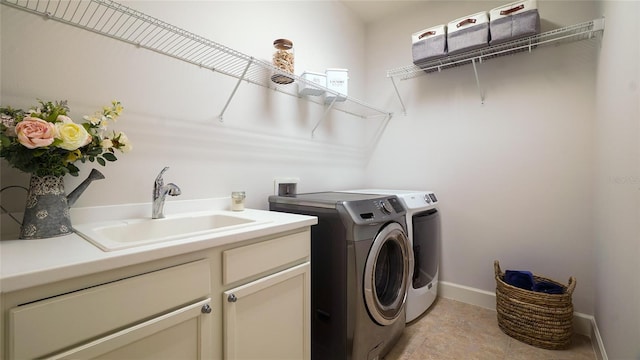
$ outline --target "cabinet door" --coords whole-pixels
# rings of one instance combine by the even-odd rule
[[[17,306],[9,310],[9,347],[10,359],[28,359],[39,358],[95,340],[167,313],[210,297],[211,291],[210,265],[208,259],[171,267],[46,299]]]
[[[227,291],[223,293],[224,349],[225,359],[297,360],[310,358],[310,266],[308,262]]]
[[[211,342],[211,329],[210,298],[155,318],[140,324],[123,330],[62,353],[53,356],[48,359],[133,359],[210,359],[212,355]]]

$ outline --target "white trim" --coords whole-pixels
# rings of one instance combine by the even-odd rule
[[[609,360],[605,350],[604,343],[598,328],[595,317],[591,316],[591,334],[590,338],[591,338],[594,351],[598,360]]]
[[[495,293],[490,292],[483,290],[462,285],[460,285],[444,281],[439,281],[438,294],[442,297],[478,306],[496,311],[496,304]]]
[[[496,311],[496,302],[495,293],[479,289],[444,281],[440,281],[438,289],[439,296],[446,298]],[[587,336],[592,340],[594,351],[598,360],[608,360],[602,339],[598,330],[594,316],[578,312],[574,312],[574,319],[573,324],[575,333]]]

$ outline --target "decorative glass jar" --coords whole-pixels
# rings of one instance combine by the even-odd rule
[[[276,50],[273,55],[273,65],[278,69],[282,71],[272,75],[271,80],[276,83],[281,84],[287,84],[292,83],[295,79],[286,75],[286,73],[293,74],[294,72],[294,57],[295,59],[293,44],[292,40],[284,39],[276,39],[273,43]]]

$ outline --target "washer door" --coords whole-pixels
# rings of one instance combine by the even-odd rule
[[[404,230],[399,223],[390,223],[380,230],[375,238],[366,261],[364,276],[364,297],[367,308],[372,318],[380,325],[389,325],[395,322],[398,318],[404,305],[411,276],[411,270],[413,266],[413,257],[410,245]]]

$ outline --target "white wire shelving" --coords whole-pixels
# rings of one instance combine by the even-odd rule
[[[271,89],[292,96],[299,97],[296,82],[318,87],[318,85],[298,76],[283,72],[268,62],[245,54],[190,32],[111,0],[0,0],[1,4],[26,11],[137,46],[149,50],[238,79],[226,103],[217,118],[221,121],[237,90],[242,81]],[[328,93],[337,95],[333,98],[341,100],[325,104],[323,97],[304,96],[306,100],[325,107],[323,115],[315,124],[312,135],[332,109],[364,119],[375,118],[383,119],[383,128],[392,116],[392,113],[375,107],[352,97],[346,97],[324,87],[320,87]],[[278,84],[270,80],[273,75],[284,75],[295,80],[289,84]]]
[[[604,17],[590,21],[549,31],[532,36],[463,53],[456,55],[444,57],[424,63],[419,66],[411,65],[393,69],[387,71],[387,77],[391,79],[404,113],[406,114],[406,109],[398,90],[396,80],[407,80],[448,69],[465,65],[472,64],[478,89],[480,93],[482,103],[484,103],[484,94],[481,88],[476,65],[490,59],[525,52],[530,52],[537,48],[582,40],[598,38],[604,32]]]

